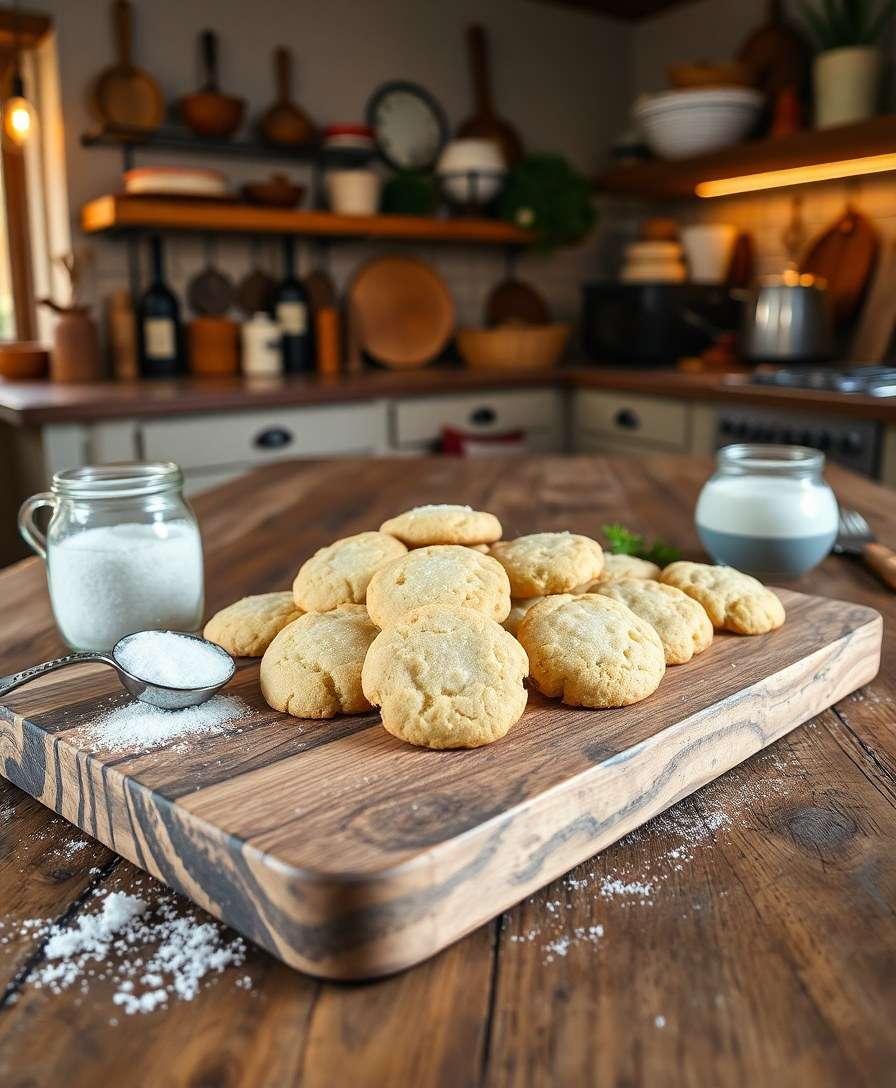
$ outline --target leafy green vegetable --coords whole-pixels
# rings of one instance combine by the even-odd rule
[[[896,0],[886,0],[875,14],[876,0],[824,0],[821,10],[806,3],[801,4],[803,18],[822,51],[846,47],[875,45],[882,37],[896,14]]]
[[[666,543],[659,538],[655,538],[649,547],[644,536],[633,532],[619,523],[602,525],[602,530],[607,540],[610,551],[614,554],[623,554],[642,558],[663,567],[680,558],[681,553],[679,549]]]

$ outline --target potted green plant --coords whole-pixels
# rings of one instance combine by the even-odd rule
[[[813,63],[813,78],[815,101],[815,128],[823,128],[848,123],[873,116],[877,111],[883,64],[883,55],[878,43],[896,14],[896,0],[887,0],[880,6],[876,0],[825,0],[819,5],[803,5],[804,18],[819,48]]]

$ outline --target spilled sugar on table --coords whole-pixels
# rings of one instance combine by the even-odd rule
[[[355,1083],[414,1073],[418,1083],[501,1083],[602,1073],[636,1080],[688,1070],[696,1082],[737,1083],[738,1075],[766,1073],[789,1062],[799,1040],[801,1071],[816,1070],[824,1084],[837,1072],[874,1069],[892,1050],[878,1008],[889,980],[880,964],[892,963],[892,873],[878,872],[887,830],[892,837],[892,744],[880,725],[879,704],[860,694],[841,712],[827,711],[777,745],[806,772],[785,794],[781,824],[732,826],[727,838],[645,907],[577,891],[588,883],[578,870],[411,971],[361,990],[314,982],[252,953],[263,980],[250,999],[213,986],[191,1005],[150,1017],[190,1041],[178,1057],[152,1044],[160,1028],[128,1022],[147,1043],[133,1059],[150,1077],[171,1063],[196,1072],[211,1063],[212,1041],[193,1034],[217,1006],[232,1033],[250,1022],[261,1036],[240,1055],[224,1030],[211,1034],[231,1064],[234,1083],[270,1059],[277,1076],[322,1084],[338,1070],[353,1070]],[[418,502],[456,499],[496,510],[509,533],[558,527],[594,533],[605,520],[620,520],[695,547],[688,512],[708,466],[689,461],[617,462],[542,459],[511,463],[403,462],[280,466],[206,496],[198,504],[206,541],[211,610],[244,593],[287,586],[301,558],[334,537],[376,526],[386,515]],[[531,713],[544,715],[542,730],[521,725],[521,759],[502,769],[500,744],[484,751],[479,772],[457,785],[457,808],[445,808],[445,794],[425,812],[423,826],[439,840],[490,812],[494,828],[518,791],[564,778],[587,746],[566,744],[557,711],[534,700]],[[863,571],[838,558],[796,588],[849,598],[850,607],[793,598],[788,646],[789,668],[804,658],[813,637],[816,651],[845,641],[855,658],[828,693],[834,699],[874,673],[874,617],[862,605],[890,606],[889,599]],[[522,828],[529,861],[541,850],[542,873],[518,888],[517,899],[696,786],[688,777],[687,745],[658,792],[645,791],[645,811],[589,840],[579,827],[544,848],[536,839],[545,814]],[[11,669],[56,650],[38,565],[29,562],[4,575],[11,628],[2,666]],[[57,1047],[39,1048],[41,1014],[52,1017],[52,1006],[28,988],[27,956],[40,957],[39,942],[13,964],[11,993],[21,997],[0,1018],[0,1052],[31,1054],[39,1067],[61,1075]],[[397,796],[375,805],[360,791],[348,830],[387,853],[409,814],[419,762],[430,754],[407,749],[408,767]],[[318,776],[341,745],[335,786],[354,787],[350,760],[364,750],[385,759],[392,743],[371,721],[344,719],[331,743],[311,750]],[[716,705],[711,657],[702,665],[671,670],[656,697]],[[645,831],[599,854],[590,867],[605,873],[604,887],[651,887],[651,880],[610,879],[614,873],[637,874],[636,857],[652,839]],[[719,682],[740,691],[756,680],[754,656],[765,641],[721,637],[712,651],[739,680]],[[461,884],[438,945],[505,906]],[[103,1039],[104,1058],[90,1068],[112,1068],[130,1048],[106,1031],[103,1013],[58,997],[82,1032]],[[814,951],[814,933],[843,912],[848,940],[829,957],[853,968],[832,990],[829,969]],[[862,505],[881,534],[896,532],[889,493],[834,472],[831,482],[865,492]],[[84,911],[79,894],[107,877],[72,873],[46,896],[48,914]],[[258,727],[242,758],[249,773],[260,741],[269,763],[289,765],[291,740],[282,727]],[[763,775],[755,760],[671,810],[697,813],[712,793]],[[438,1011],[410,1044],[403,1026],[421,1004],[452,1011],[452,1040],[437,1028]],[[606,763],[625,728],[609,712],[603,753],[591,754],[579,771]],[[795,1036],[782,1035],[773,1016],[776,1000],[802,1009]],[[765,741],[778,733],[775,700],[764,696],[760,716]],[[825,670],[797,668],[787,690],[804,694]],[[273,1032],[285,1015],[302,1019],[300,1046]],[[671,1041],[686,1029],[704,1040],[678,1056]],[[755,956],[769,960],[762,978],[731,982],[731,973],[752,972]],[[550,1008],[560,977],[572,1019]],[[734,729],[727,767],[761,745],[739,750]],[[21,797],[30,822],[53,819]],[[631,1023],[630,1038],[619,1039],[612,1027],[619,1017]],[[435,770],[425,769],[419,793],[423,801]],[[538,1027],[534,1035],[517,1030],[521,1016]],[[889,665],[871,688],[887,691]],[[819,691],[803,718],[827,703]],[[861,739],[853,734],[855,714],[864,720]],[[557,792],[571,812],[581,802]],[[858,1008],[865,1019],[848,1038]],[[849,861],[830,874],[839,852]],[[225,777],[241,758],[234,749]],[[111,866],[115,856],[96,847]]]

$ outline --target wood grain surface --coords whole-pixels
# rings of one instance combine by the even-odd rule
[[[0,945],[0,1082],[11,1085],[90,1085],[123,1078],[129,1084],[302,1085],[362,1084],[469,1085],[549,1084],[829,1085],[890,1083],[896,1052],[891,1012],[896,995],[896,878],[891,855],[896,822],[895,653],[885,641],[882,671],[874,681],[657,818],[418,967],[369,985],[317,982],[253,948],[244,966],[213,980],[194,999],[117,1025],[107,985],[55,995],[33,982],[44,957],[44,938],[33,934]],[[210,611],[246,591],[282,587],[303,554],[341,532],[367,524],[380,509],[452,497],[497,510],[511,531],[566,527],[590,533],[611,516],[672,539],[696,559],[700,553],[689,514],[709,464],[664,457],[650,462],[538,459],[508,463],[402,462],[400,473],[387,464],[278,466],[203,497],[198,504],[207,546]],[[78,920],[106,891],[136,887],[141,873],[99,845],[60,863],[66,843],[81,834],[25,794],[0,781],[0,917],[9,933],[26,917]],[[8,671],[59,652],[39,565],[30,560],[0,575],[0,670]],[[833,556],[793,588],[841,598],[896,616],[895,600],[861,564]],[[891,492],[834,468],[828,476],[843,500],[862,510],[881,539],[896,541],[896,502]],[[233,984],[242,972],[252,980],[249,992]]]
[[[782,408],[820,414],[896,422],[896,404],[887,398],[746,384],[744,374],[727,375],[680,372],[670,368],[645,371],[608,366],[577,365],[534,371],[473,370],[456,366],[428,366],[420,370],[392,372],[371,369],[358,373],[308,377],[294,375],[269,378],[248,377],[96,382],[70,385],[50,382],[0,382],[0,421],[28,427],[51,423],[110,419],[165,417],[210,412],[367,401],[380,397],[400,398],[481,391],[484,396],[499,390],[529,388],[602,389],[709,402],[758,405],[764,408]]]
[[[90,743],[90,722],[129,700],[108,668],[86,666],[36,680],[0,707],[0,768],[4,776],[92,836],[154,875],[292,966],[322,977],[354,980],[388,974],[421,961],[613,842],[874,677],[880,658],[881,616],[867,608],[782,591],[789,618],[782,630],[755,639],[720,633],[709,650],[683,666],[669,669],[657,693],[634,706],[604,711],[571,708],[532,693],[523,717],[502,743],[467,752],[433,752],[404,744],[383,730],[375,713],[325,721],[298,720],[270,710],[260,695],[257,662],[244,667],[224,693],[240,697],[248,709],[216,735],[178,740],[148,753],[100,749]]]

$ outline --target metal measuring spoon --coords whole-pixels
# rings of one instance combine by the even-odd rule
[[[36,678],[45,674],[70,665],[89,663],[100,663],[108,665],[115,669],[124,688],[137,700],[164,710],[178,710],[204,703],[214,695],[232,679],[235,673],[235,664],[231,655],[215,644],[195,635],[165,630],[156,633],[177,635],[205,643],[229,662],[231,670],[223,681],[211,686],[194,688],[176,688],[150,682],[132,674],[117,661],[120,650],[129,639],[148,632],[135,632],[120,639],[109,653],[88,651],[72,653],[7,676],[0,677],[0,698]]]

